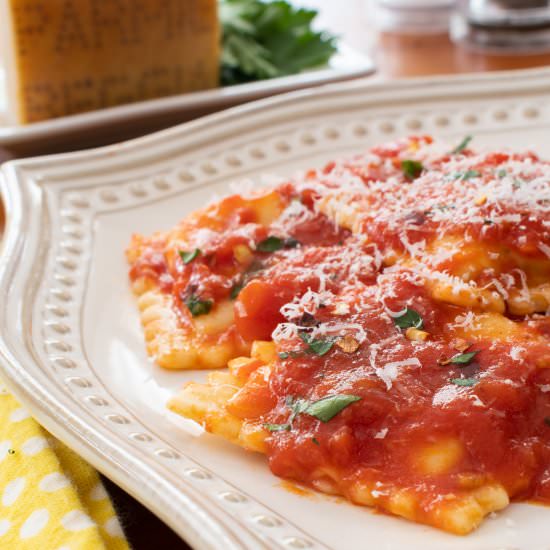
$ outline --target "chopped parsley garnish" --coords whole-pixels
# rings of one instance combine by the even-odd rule
[[[192,315],[194,317],[200,316],[209,313],[213,305],[213,300],[201,300],[198,296],[192,295],[184,301]]]
[[[334,344],[334,340],[330,338],[324,339],[317,339],[313,338],[310,334],[303,332],[299,334],[299,335],[303,342],[308,346],[308,350],[313,353],[319,356],[323,356],[332,348]]]
[[[271,236],[257,244],[257,251],[270,253],[286,248],[294,248],[300,245],[299,241],[293,238],[283,239],[275,236]]]
[[[325,423],[328,422],[338,414],[345,408],[355,402],[362,398],[358,396],[341,394],[326,397],[319,400],[308,405],[303,412],[308,415],[312,416]]]
[[[517,178],[513,180],[512,188],[515,190],[519,189],[525,182],[526,181]]]
[[[463,139],[451,152],[451,154],[458,154],[464,151],[467,147],[473,138],[471,135],[466,135]]]
[[[402,315],[393,318],[394,322],[398,327],[402,329],[412,328],[423,329],[423,320],[419,313],[412,309],[407,307]]]
[[[484,225],[494,225],[495,221],[494,223],[491,219],[484,219],[483,222]]]
[[[479,352],[480,351],[471,351],[473,352],[462,353],[454,356],[448,361],[451,363],[461,365],[469,365],[473,359]]]
[[[504,169],[499,169],[496,174],[497,174],[498,177],[501,178],[505,177],[507,175],[507,171]]]
[[[481,172],[480,172],[477,170],[468,170],[464,172],[462,180],[463,179],[468,179],[481,176]]]
[[[309,401],[302,398],[296,398],[289,396],[286,400],[286,405],[290,408],[291,414],[289,420],[291,426],[297,415],[305,411],[309,405]]]
[[[353,395],[340,394],[325,397],[314,402],[301,398],[287,397],[286,404],[289,408],[291,412],[288,422],[284,424],[273,424],[267,423],[263,426],[271,432],[286,431],[291,430],[294,421],[297,415],[303,413],[318,419],[323,423],[327,423],[349,405],[361,399],[361,397]],[[314,438],[311,440],[317,445],[320,443]]]
[[[278,237],[271,236],[260,242],[257,246],[257,250],[261,252],[274,252],[279,250],[284,247],[284,240]]]
[[[476,383],[477,385],[478,380],[474,378],[456,378],[451,380],[452,383],[458,386],[466,387],[470,387],[475,385]]]
[[[14,455],[16,452],[13,448],[9,448],[7,452],[8,452],[9,455]]]
[[[238,283],[232,286],[230,293],[230,298],[231,300],[235,300],[238,296],[244,285],[243,283]]]
[[[311,441],[316,445],[318,445],[319,447],[320,443],[315,437],[312,437]]]
[[[453,205],[442,204],[438,204],[433,207],[443,212],[449,210],[457,208]]]
[[[179,250],[179,254],[184,264],[188,264],[194,260],[201,254],[201,250],[197,248],[192,251],[187,252]]]
[[[460,171],[453,174],[452,178],[456,180],[456,179],[467,180],[472,178],[481,176],[481,172],[477,170],[470,170],[472,169],[464,171],[460,172]]]
[[[271,432],[285,431],[289,431],[291,427],[290,424],[278,424],[264,423],[264,428]]]
[[[287,352],[279,352],[278,355],[279,358],[284,360],[290,358],[295,358],[300,356],[303,355],[303,351],[291,351]]]
[[[401,167],[403,172],[406,177],[411,180],[416,179],[422,172],[424,168],[421,162],[419,161],[408,159],[402,160]]]

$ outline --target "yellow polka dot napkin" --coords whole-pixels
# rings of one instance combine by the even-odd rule
[[[39,425],[0,384],[0,548],[10,550],[128,550],[128,546],[110,500],[98,476],[97,472],[72,451],[54,438]]]

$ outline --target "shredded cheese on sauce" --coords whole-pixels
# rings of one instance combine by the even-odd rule
[[[252,358],[263,364],[230,400],[226,411],[244,425],[238,436],[240,444],[257,449],[258,441],[246,442],[247,434],[266,433],[260,446],[268,453],[273,472],[337,493],[358,494],[351,480],[374,489],[370,494],[382,508],[403,488],[414,500],[419,520],[448,528],[447,511],[458,495],[471,495],[462,481],[484,479],[503,490],[502,503],[518,496],[516,478],[527,481],[519,493],[550,500],[550,487],[541,475],[550,461],[550,351],[550,164],[529,153],[475,152],[469,147],[457,154],[425,137],[411,137],[276,183],[265,193],[250,188],[246,200],[236,195],[212,208],[204,224],[189,222],[172,243],[170,263],[163,274],[164,249],[155,246],[145,270],[165,282],[184,321],[189,302],[204,319],[191,319],[194,327],[207,326],[210,314],[216,324],[218,309],[233,307],[234,323],[200,340],[208,345],[217,338],[225,354],[228,340],[252,347]],[[189,263],[173,252],[188,252],[200,247],[202,253]],[[465,530],[474,528],[493,507],[489,507]],[[515,471],[506,471],[503,455]],[[212,432],[223,424],[217,416]]]
[[[422,365],[418,358],[414,357],[409,359],[386,363],[383,367],[379,368],[380,367],[375,368],[375,372],[386,385],[387,390],[392,389],[392,383],[398,378],[401,369],[407,367],[415,367],[420,368]]]

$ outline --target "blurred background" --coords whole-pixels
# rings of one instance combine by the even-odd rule
[[[379,77],[397,77],[513,69],[548,65],[550,61],[550,3],[546,0],[345,0],[338,2],[327,0],[300,0],[299,4],[320,10],[316,24],[335,33],[353,47],[371,54],[376,62]]]

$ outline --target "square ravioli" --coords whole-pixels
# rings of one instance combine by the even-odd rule
[[[487,514],[505,508],[512,499],[550,499],[550,165],[530,153],[474,152],[467,140],[453,148],[424,136],[413,136],[301,174],[265,190],[227,197],[187,217],[174,230],[147,237],[135,236],[127,252],[132,286],[138,298],[148,351],[162,367],[177,369],[229,367],[209,374],[206,384],[188,383],[169,403],[170,410],[203,424],[206,430],[248,449],[266,454],[272,471],[278,476],[453,533],[466,534],[478,526]]]
[[[211,373],[206,384],[190,383],[168,403],[173,411],[204,424],[205,429],[245,448],[267,454],[272,471],[283,478],[298,481],[326,493],[342,495],[356,503],[370,505],[400,516],[463,535],[478,526],[486,514],[506,507],[511,499],[544,488],[550,456],[546,420],[550,411],[550,401],[542,391],[550,378],[546,365],[549,358],[545,332],[550,326],[549,322],[518,321],[511,331],[503,315],[478,312],[468,321],[468,309],[431,298],[429,285],[412,271],[402,270],[379,276],[377,285],[347,279],[340,287],[323,291],[319,297],[310,291],[284,310],[288,320],[276,329],[274,341],[253,343],[251,356],[230,360],[228,372]]]

